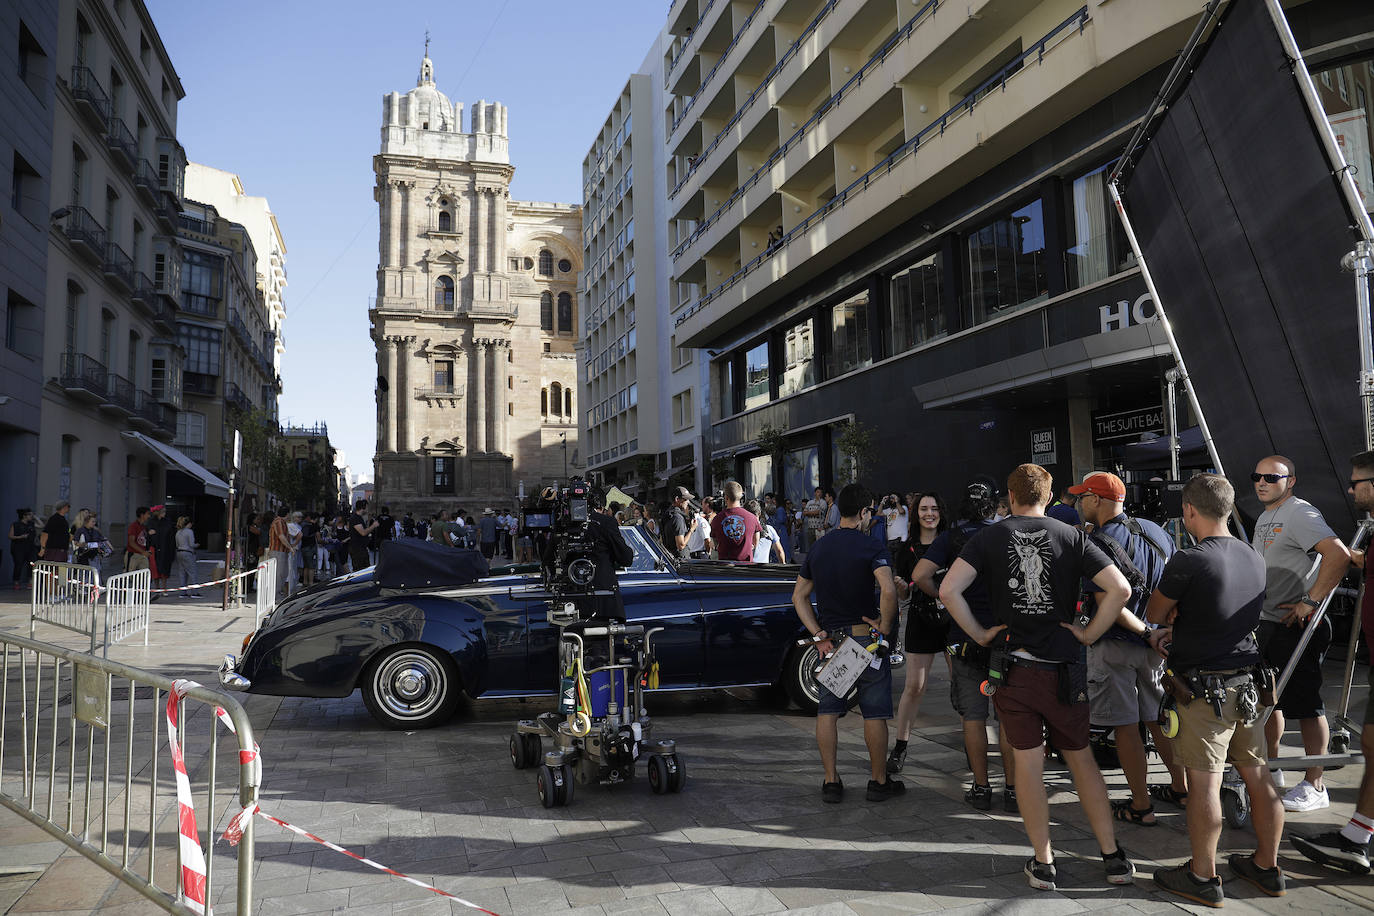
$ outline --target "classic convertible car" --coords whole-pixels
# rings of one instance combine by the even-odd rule
[[[547,621],[547,601],[537,572],[498,569],[476,581],[457,586],[385,587],[371,568],[305,590],[281,602],[246,640],[240,660],[227,655],[219,673],[226,688],[264,694],[309,697],[345,697],[360,687],[368,711],[387,727],[412,729],[436,726],[451,716],[463,693],[472,698],[552,696],[556,693],[558,628]],[[652,644],[660,669],[660,691],[775,685],[802,708],[815,710],[819,689],[812,674],[818,658],[813,647],[797,647],[796,640],[805,634],[790,603],[797,567],[736,565],[710,560],[675,561],[638,527],[620,529],[635,553],[634,562],[618,575],[628,621],[663,628]]]

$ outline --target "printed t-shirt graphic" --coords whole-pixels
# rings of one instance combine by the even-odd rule
[[[1049,540],[1049,532],[1043,530],[1013,531],[1008,549],[1010,574],[1008,583],[1013,610],[1021,614],[1031,616],[1041,616],[1053,613],[1054,608],[1050,578],[1050,561],[1053,555]]]

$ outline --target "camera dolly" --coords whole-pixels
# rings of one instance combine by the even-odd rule
[[[575,632],[560,622],[559,671],[562,676],[558,710],[518,722],[510,740],[510,758],[516,770],[537,767],[537,790],[545,809],[572,804],[575,784],[613,785],[633,779],[637,761],[646,757],[648,783],[655,794],[680,793],[687,780],[685,764],[672,739],[651,740],[652,723],[643,703],[643,690],[657,685],[657,665],[651,650],[652,637],[663,629],[615,622],[594,622]],[[606,663],[586,670],[587,641],[603,639]],[[543,751],[545,737],[552,741],[552,749]]]

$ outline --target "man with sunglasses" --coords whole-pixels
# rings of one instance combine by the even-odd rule
[[[1257,637],[1265,665],[1282,670],[1294,652],[1306,626],[1324,598],[1337,586],[1350,565],[1350,553],[1314,506],[1294,495],[1297,477],[1293,460],[1276,454],[1260,461],[1251,475],[1255,493],[1264,508],[1255,525],[1252,545],[1266,564],[1266,590]],[[1265,727],[1269,760],[1277,759],[1286,717],[1298,719],[1306,755],[1324,754],[1330,737],[1321,694],[1322,681],[1321,666],[1333,634],[1329,620],[1323,619],[1309,642]],[[1306,769],[1305,777],[1282,798],[1286,811],[1303,812],[1329,807],[1329,798],[1322,779],[1323,768],[1319,766]],[[1309,575],[1315,556],[1321,556],[1314,579]],[[1282,771],[1274,771],[1276,785],[1283,786]]]

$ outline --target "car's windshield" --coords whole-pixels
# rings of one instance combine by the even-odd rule
[[[643,527],[637,526],[621,526],[620,531],[629,546],[634,550],[635,558],[629,568],[631,572],[648,571],[653,571],[661,560],[659,554],[651,545]]]

